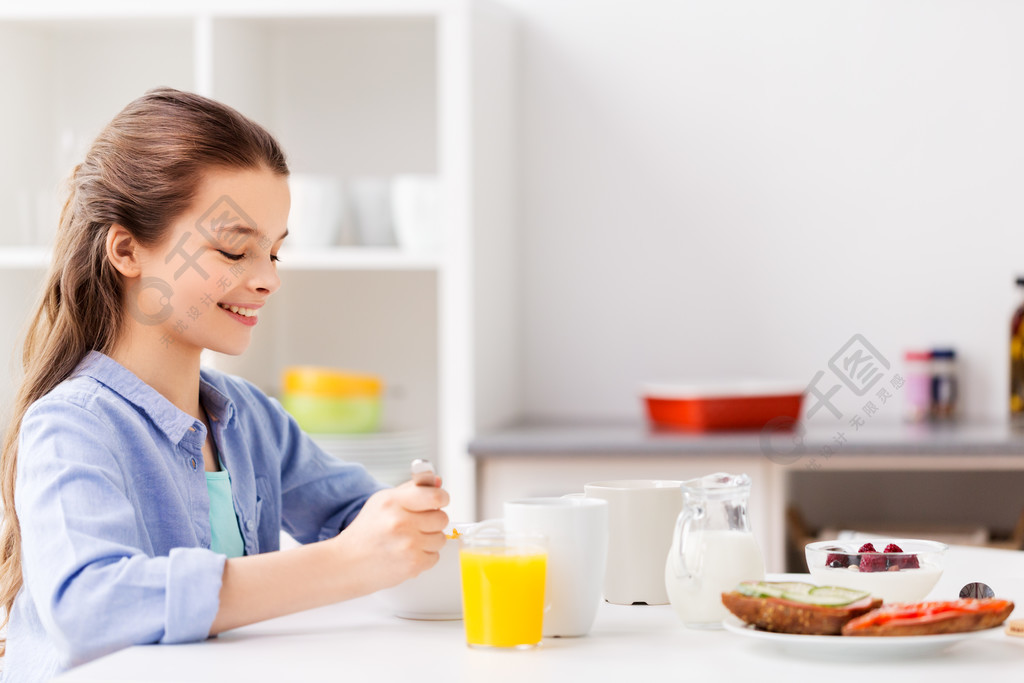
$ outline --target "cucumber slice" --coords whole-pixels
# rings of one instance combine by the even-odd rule
[[[839,607],[857,602],[869,596],[868,592],[833,586],[816,586],[812,584],[797,582],[779,582],[747,581],[738,585],[736,590],[742,594],[750,597],[767,598],[773,597],[811,605],[827,607]]]
[[[847,605],[862,600],[870,595],[868,592],[833,586],[814,587],[810,592],[802,596],[795,596],[783,595],[785,599],[795,600],[815,605],[830,607],[837,607]]]
[[[798,599],[809,594],[815,587],[811,584],[796,582],[766,582],[762,581],[754,582],[742,582],[737,588],[738,592],[751,597],[783,597],[787,595],[797,596],[788,599]]]

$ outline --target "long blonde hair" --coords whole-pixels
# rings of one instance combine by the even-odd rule
[[[204,171],[214,168],[245,169],[265,168],[282,175],[289,174],[282,148],[266,130],[228,106],[198,95],[167,88],[157,88],[130,103],[102,131],[69,179],[67,199],[61,212],[52,263],[40,301],[30,321],[22,349],[23,379],[18,390],[0,461],[0,497],[4,511],[0,537],[0,607],[5,611],[0,627],[7,625],[13,602],[22,585],[21,534],[14,503],[20,426],[27,408],[67,378],[90,350],[108,352],[123,330],[125,289],[121,277],[106,257],[106,234],[114,222],[125,227],[142,246],[159,245],[169,225],[191,206]]]

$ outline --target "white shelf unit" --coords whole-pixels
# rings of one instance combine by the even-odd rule
[[[379,374],[386,382],[385,429],[426,433],[453,500],[449,513],[458,521],[474,519],[476,474],[465,447],[473,434],[511,420],[518,411],[514,210],[514,24],[501,6],[476,0],[410,0],[403,2],[254,1],[101,3],[41,2],[28,7],[0,8],[0,88],[16,106],[0,107],[0,207],[10,219],[0,229],[0,284],[6,292],[0,307],[7,320],[24,320],[46,269],[56,223],[58,187],[101,127],[125,104],[151,87],[165,84],[223,100],[268,127],[281,142],[295,173],[333,173],[346,178],[426,173],[439,178],[443,210],[441,248],[428,254],[385,247],[285,248],[282,252],[282,289],[270,300],[249,350],[237,359],[210,353],[209,363],[252,380],[271,394],[278,394],[281,370],[289,364],[320,364]],[[12,359],[21,325],[11,325],[0,339],[0,351]],[[12,368],[0,392],[4,407],[10,404],[17,374]]]

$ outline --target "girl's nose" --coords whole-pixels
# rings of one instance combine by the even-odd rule
[[[249,286],[259,292],[267,294],[272,294],[279,288],[281,283],[275,262],[271,260],[269,252],[259,252],[251,264],[251,268],[247,274],[249,278]]]

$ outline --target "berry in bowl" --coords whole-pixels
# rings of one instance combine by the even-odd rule
[[[917,602],[923,600],[937,583],[942,573],[946,545],[939,542],[914,539],[872,539],[856,541],[821,541],[808,544],[805,548],[805,556],[810,574],[818,583],[865,591],[883,599],[885,603],[898,602]]]

